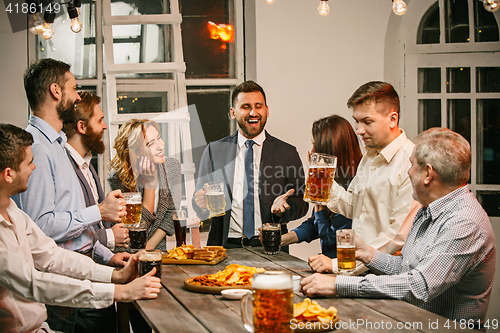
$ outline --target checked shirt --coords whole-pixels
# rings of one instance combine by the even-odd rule
[[[490,221],[486,213],[467,186],[464,186],[420,209],[416,216],[402,251],[402,256],[391,256],[375,250],[371,263],[367,265],[371,270],[383,275],[368,275],[364,277],[340,276],[336,277],[336,291],[339,296],[350,297],[381,298],[393,298],[403,300],[450,319],[485,320],[495,273],[495,240]]]

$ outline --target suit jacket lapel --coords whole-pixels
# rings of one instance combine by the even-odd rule
[[[263,175],[262,169],[263,171],[266,166],[270,166],[274,165],[272,161],[274,154],[275,144],[274,137],[270,135],[269,135],[266,130],[266,138],[263,143],[262,151],[261,156],[260,169],[261,171],[259,177],[259,184],[262,184],[263,179],[262,178],[262,173]]]
[[[87,207],[95,205],[95,201],[90,187],[85,178],[78,165],[74,160],[71,155],[67,152],[69,158],[72,164],[80,182],[81,187],[83,192],[86,206]]]
[[[92,174],[97,187],[98,195],[99,199],[99,203],[101,203],[104,199],[104,192],[100,182],[100,180],[98,176],[96,171],[92,165],[91,163],[89,166],[89,167]]]

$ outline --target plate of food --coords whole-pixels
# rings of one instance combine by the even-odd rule
[[[222,290],[221,293],[224,298],[232,300],[236,300],[240,299],[244,296],[249,293],[251,293],[251,290],[247,289],[225,289],[227,290]]]
[[[317,301],[312,301],[308,298],[306,298],[301,302],[294,305],[294,318],[291,325],[295,332],[327,332],[335,329],[335,324],[339,319],[336,308],[332,306],[327,309],[319,305]]]
[[[202,248],[196,248],[191,244],[189,245],[184,245],[174,248],[163,255],[163,264],[171,264],[194,265],[214,265],[222,261],[227,258],[227,250],[221,246],[206,246]]]
[[[202,275],[188,278],[184,281],[184,285],[187,290],[201,293],[220,294],[222,290],[231,289],[251,289],[252,278],[254,273],[266,271],[262,268],[250,267],[237,264],[230,264],[225,269],[214,274]]]

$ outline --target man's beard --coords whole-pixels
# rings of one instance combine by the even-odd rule
[[[76,121],[75,106],[75,102],[71,103],[65,99],[64,93],[61,100],[61,102],[57,105],[56,109],[58,114],[59,119],[64,123],[75,123]]]
[[[97,154],[102,154],[105,150],[105,146],[103,140],[102,142],[102,138],[104,131],[100,133],[95,132],[90,126],[89,128],[88,126],[87,133],[82,135],[82,143],[90,150],[94,153]]]

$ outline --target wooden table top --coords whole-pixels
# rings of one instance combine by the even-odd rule
[[[281,253],[273,256],[264,254],[261,247],[240,249],[229,249],[227,259],[214,266],[204,265],[163,265],[162,276],[162,283],[164,287],[156,300],[143,300],[135,302],[136,306],[155,332],[225,332],[229,333],[246,332],[243,326],[240,313],[240,300],[227,300],[220,295],[202,294],[186,290],[183,285],[186,278],[205,274],[211,274],[224,269],[227,265],[235,263],[246,266],[261,267],[272,270],[286,270],[298,275],[305,277],[313,273],[305,261],[285,253]],[[322,306],[326,308],[333,306],[337,309],[342,332],[384,332],[388,331],[403,332],[465,332],[460,327],[460,323],[455,323],[445,318],[405,302],[397,300],[348,298],[314,298]],[[300,292],[294,295],[294,303],[300,302],[304,297]]]

